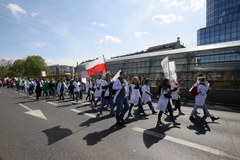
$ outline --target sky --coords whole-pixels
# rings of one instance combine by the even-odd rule
[[[58,64],[76,66],[77,62],[80,63],[87,60],[97,58],[103,55],[107,59],[115,56],[132,53],[144,50],[150,47],[166,43],[175,42],[179,36],[181,43],[188,47],[196,46],[197,42],[197,30],[206,26],[206,0],[0,0],[0,57],[9,60],[22,59],[32,55],[39,55],[43,57],[48,65]]]

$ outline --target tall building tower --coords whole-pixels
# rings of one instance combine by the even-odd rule
[[[197,45],[201,45],[218,43],[231,41],[240,40],[240,0],[207,0],[206,21],[206,27],[204,28],[199,29],[197,33]]]

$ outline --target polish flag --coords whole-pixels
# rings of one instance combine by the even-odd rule
[[[106,68],[105,62],[103,56],[93,61],[86,64],[85,67],[87,71],[89,77],[90,76],[91,76],[97,73],[101,72],[105,72],[107,71]]]

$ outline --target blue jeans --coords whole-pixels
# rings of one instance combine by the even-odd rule
[[[117,105],[116,114],[116,118],[118,124],[120,122],[125,120],[123,120],[125,114],[128,110],[129,106],[128,101],[128,97],[120,96],[118,96],[116,100],[116,107]]]
[[[75,96],[75,99],[77,103],[78,101],[80,96],[80,92],[78,91],[79,92],[74,92]]]
[[[103,110],[103,109],[105,105],[109,104],[110,106],[110,114],[113,114],[115,112],[113,111],[114,109],[113,99],[111,95],[109,98],[102,98],[101,103],[101,105],[99,111],[101,115]]]
[[[194,105],[194,108],[191,114],[191,116],[194,116],[195,115],[198,108],[201,107],[202,107],[204,112],[208,117],[212,117],[212,116],[209,112],[206,104],[202,105],[204,106],[200,106]]]

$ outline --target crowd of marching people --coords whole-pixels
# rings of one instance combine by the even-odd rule
[[[105,76],[98,79],[87,78],[85,83],[83,83],[81,78],[76,77],[73,79],[60,78],[58,81],[45,79],[15,79],[0,80],[0,87],[6,86],[7,88],[16,89],[17,91],[28,92],[29,95],[35,94],[37,102],[41,96],[46,99],[58,97],[60,101],[64,100],[67,94],[74,104],[78,104],[83,97],[83,92],[86,93],[86,101],[89,101],[93,107],[98,108],[97,118],[101,116],[105,107],[109,107],[110,112],[108,113],[112,116],[115,116],[117,125],[124,125],[125,121],[124,119],[126,112],[128,117],[133,117],[132,113],[132,109],[135,105],[139,114],[145,117],[149,115],[144,111],[144,105],[147,104],[153,115],[158,113],[157,123],[157,127],[165,124],[161,121],[162,113],[169,115],[174,126],[181,125],[176,120],[173,114],[174,110],[178,110],[178,115],[185,115],[181,109],[181,105],[179,87],[177,83],[170,83],[169,79],[164,79],[159,87],[157,96],[158,100],[156,107],[153,104],[152,99],[153,95],[150,89],[149,80],[146,78],[133,77],[131,81],[125,72],[121,71],[118,78],[113,79],[110,73],[108,71]],[[203,108],[204,116],[209,117],[214,121],[220,118],[216,117],[209,113],[206,103],[206,99],[210,84],[208,83],[203,75],[199,75],[196,82],[193,86],[190,91],[196,90],[195,100],[195,104],[189,118],[192,121],[196,121],[195,116],[199,107]],[[173,110],[173,104],[175,106]]]

